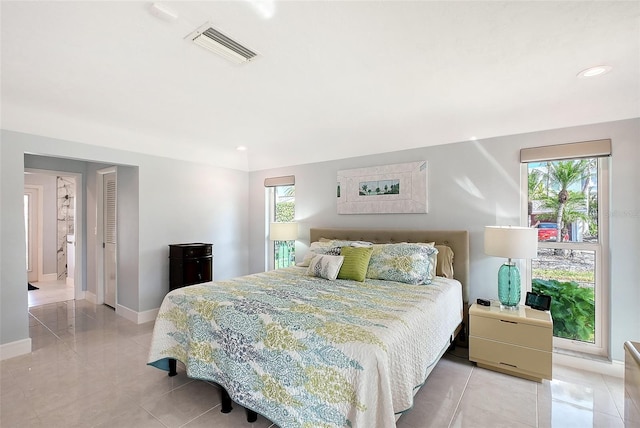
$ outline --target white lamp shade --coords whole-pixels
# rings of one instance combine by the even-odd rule
[[[486,226],[484,237],[484,250],[485,254],[493,256],[517,259],[531,259],[537,257],[538,237],[536,228],[509,226]]]
[[[297,223],[293,222],[276,222],[270,223],[269,234],[269,239],[273,241],[287,241],[296,240],[298,236],[298,227]]]

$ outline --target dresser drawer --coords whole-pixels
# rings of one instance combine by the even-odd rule
[[[536,349],[551,352],[552,350],[552,334],[550,328],[518,322],[513,319],[492,318],[479,316],[474,316],[470,325],[470,335],[479,338],[483,338]]]
[[[187,244],[177,244],[169,245],[170,249],[170,258],[196,258],[203,257],[212,256],[212,245],[203,243],[191,243]]]
[[[470,351],[469,359],[478,363],[491,365],[503,370],[526,374],[532,376],[551,379],[552,373],[552,352],[543,351],[471,336],[469,346]]]

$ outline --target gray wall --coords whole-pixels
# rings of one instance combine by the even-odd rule
[[[248,273],[247,226],[248,174],[244,172],[72,142],[10,131],[1,130],[0,149],[0,232],[2,236],[0,247],[0,345],[28,338],[28,329],[24,231],[22,206],[25,160],[25,153],[38,154],[29,167],[83,173],[83,219],[84,250],[83,289],[95,290],[95,249],[95,170],[100,166],[119,165],[119,203],[124,211],[119,210],[122,232],[129,234],[131,247],[120,249],[119,260],[124,273],[119,284],[119,303],[137,312],[158,308],[168,289],[169,269],[167,244],[200,241],[214,243],[214,267],[216,279],[224,279]]]
[[[296,179],[296,219],[300,224],[300,235],[296,248],[298,260],[303,256],[309,243],[308,229],[312,226],[447,229],[467,229],[470,233],[470,301],[480,297],[497,298],[496,275],[502,259],[485,256],[483,252],[483,230],[486,225],[519,225],[524,195],[520,196],[520,148],[608,138],[612,138],[613,154],[611,161],[611,202],[608,217],[610,221],[611,353],[615,360],[623,360],[623,341],[632,339],[640,341],[640,312],[637,307],[640,297],[638,256],[640,252],[640,195],[636,188],[640,182],[640,119],[622,121],[509,136],[367,156],[260,171],[250,173],[249,187],[250,191],[250,272],[264,271],[266,232],[264,218],[265,194],[262,180],[266,177],[294,174]],[[414,161],[428,160],[429,194],[429,214],[341,215],[336,214],[336,176],[338,170]]]
[[[142,283],[139,280],[139,237],[140,233],[139,226],[139,171],[138,167],[118,166],[117,171],[117,207],[117,255],[117,303],[130,308],[140,308],[139,287]],[[100,244],[96,242],[95,248]]]
[[[122,294],[131,310],[143,311],[157,308],[168,288],[168,243],[207,241],[214,244],[214,273],[216,280],[264,270],[266,249],[264,177],[290,174],[296,175],[296,217],[301,225],[297,252],[300,257],[307,250],[309,226],[469,229],[471,244],[470,298],[495,297],[495,275],[502,260],[483,255],[483,227],[494,224],[519,224],[521,208],[519,148],[605,138],[612,138],[610,224],[611,352],[614,359],[623,359],[622,343],[629,339],[640,340],[640,312],[635,309],[640,298],[638,255],[640,251],[640,196],[636,189],[640,181],[640,119],[629,120],[423,148],[249,173],[2,130],[0,148],[0,261],[0,345],[28,338],[27,301],[22,203],[24,153],[39,153],[45,156],[45,169],[60,170],[57,158],[84,159],[78,167],[83,173],[85,207],[95,207],[95,171],[98,165],[119,165],[130,169],[123,177],[131,188],[126,204],[130,213],[135,212],[135,180],[138,180],[138,224],[137,239],[138,266],[132,266],[136,251],[131,251],[125,264],[129,278]],[[418,160],[429,162],[429,213],[405,215],[337,215],[335,200],[336,174],[338,170]],[[90,259],[95,260],[95,238],[90,241],[95,225],[95,213],[84,207],[85,267],[82,278],[85,289],[91,290],[95,276]]]

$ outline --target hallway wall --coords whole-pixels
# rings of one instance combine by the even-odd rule
[[[23,183],[24,167],[81,172],[85,178],[81,195],[87,202],[81,209],[84,220],[82,227],[84,237],[75,250],[81,251],[84,267],[81,279],[85,290],[89,284],[87,256],[96,254],[89,251],[90,237],[96,235],[87,225],[96,213],[86,207],[95,196],[90,188],[95,170],[89,164],[118,165],[137,169],[138,173],[130,175],[129,182],[134,183],[127,205],[133,209],[137,207],[137,216],[128,216],[132,226],[122,231],[130,238],[120,264],[127,273],[119,285],[124,291],[118,295],[124,299],[118,302],[134,313],[140,314],[157,309],[169,288],[168,244],[189,242],[210,242],[214,244],[214,274],[216,279],[225,279],[245,274],[248,270],[247,236],[248,176],[246,172],[96,146],[52,138],[2,130],[0,137],[0,203],[3,207],[0,222],[1,243],[0,308],[0,345],[5,349],[7,344],[19,354],[30,351],[28,331],[24,230],[22,205]],[[25,153],[37,153],[38,157],[29,157],[25,165]]]

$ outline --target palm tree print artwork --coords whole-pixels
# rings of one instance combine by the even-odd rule
[[[396,213],[428,213],[427,161],[418,161],[406,163],[386,165],[338,171],[337,178],[337,214],[373,214]]]
[[[400,180],[380,180],[378,181],[373,181],[363,182],[359,183],[359,195],[364,196],[378,195],[393,194],[400,194]]]

